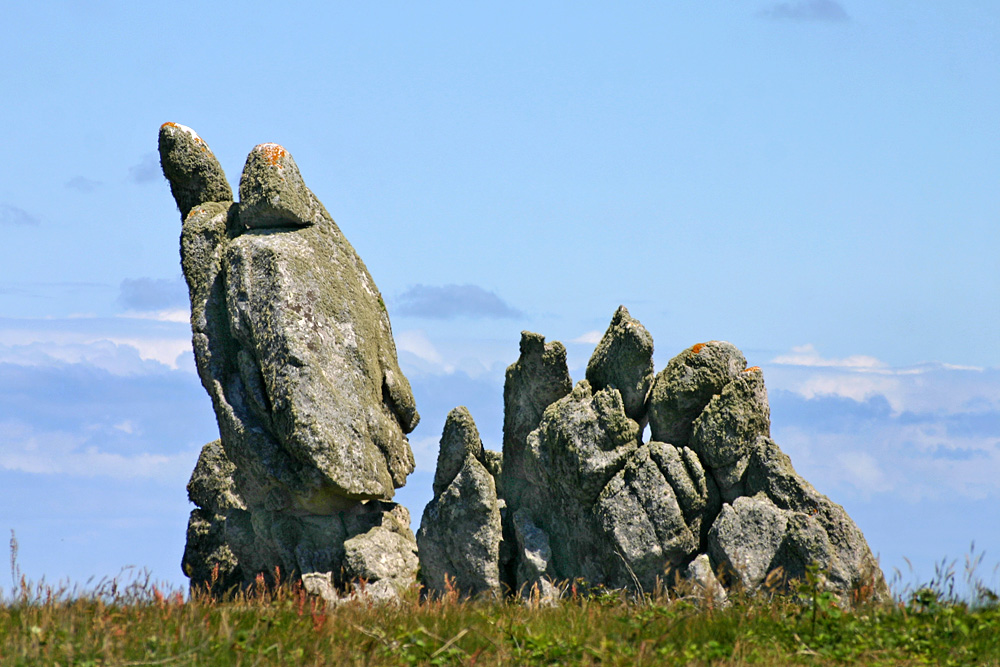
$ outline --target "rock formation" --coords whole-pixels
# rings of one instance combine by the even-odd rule
[[[299,576],[316,587],[342,588],[360,578],[374,591],[409,584],[417,571],[416,545],[406,508],[389,501],[415,466],[406,436],[420,420],[409,385],[398,365],[389,319],[382,298],[365,266],[317,197],[307,188],[291,155],[278,144],[259,144],[249,155],[239,183],[240,202],[234,202],[224,172],[205,142],[190,128],[167,122],[158,134],[161,163],[182,217],[181,260],[191,299],[193,344],[199,376],[213,403],[222,438],[205,446],[187,490],[198,508],[192,512],[183,566],[193,585],[215,582],[217,589],[249,584],[262,572],[267,578]]]
[[[502,538],[501,517],[495,479],[499,475],[498,457],[488,457],[472,417],[466,408],[460,407],[449,412],[442,436],[433,488],[435,497],[425,508],[417,538],[419,549],[422,581],[431,589],[442,592],[451,588],[467,595],[500,593],[499,548]]]
[[[621,306],[587,366],[586,378],[571,388],[564,346],[524,331],[520,358],[506,371],[503,462],[490,471],[471,417],[464,408],[452,412],[445,428],[435,482],[435,499],[424,513],[420,544],[424,583],[433,591],[442,591],[447,573],[464,593],[494,591],[492,573],[500,572],[500,585],[514,592],[536,587],[543,595],[557,595],[554,584],[568,580],[645,592],[687,580],[718,602],[725,596],[722,587],[756,590],[764,586],[786,587],[814,562],[823,570],[827,587],[849,602],[854,594],[886,596],[885,580],[861,532],[845,512],[796,474],[788,458],[770,438],[769,406],[761,369],[748,367],[741,352],[728,342],[712,341],[687,348],[654,377],[651,334]],[[498,513],[501,517],[502,542],[494,548]],[[651,436],[646,443],[641,434],[648,420]]]

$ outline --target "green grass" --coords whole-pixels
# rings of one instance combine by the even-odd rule
[[[16,568],[16,543],[12,541],[12,577],[16,586],[0,602],[0,665],[564,665],[693,665],[854,664],[877,665],[1000,665],[1000,610],[994,593],[979,585],[971,599],[961,600],[953,593],[954,569],[941,569],[931,584],[913,587],[891,602],[862,602],[850,610],[839,607],[834,597],[822,592],[822,573],[811,571],[794,596],[735,596],[727,607],[715,607],[705,598],[657,592],[639,599],[611,590],[582,595],[569,588],[561,602],[548,606],[530,598],[505,601],[460,601],[455,594],[424,601],[415,587],[399,605],[375,607],[355,601],[330,610],[296,586],[258,587],[221,602],[206,594],[191,595],[162,590],[143,575],[101,582],[86,592],[29,583]]]

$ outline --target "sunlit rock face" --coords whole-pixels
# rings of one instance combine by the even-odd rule
[[[329,572],[336,587],[351,573],[374,581],[412,579],[416,567],[415,542],[405,509],[388,502],[415,466],[406,436],[420,420],[409,384],[399,367],[389,319],[381,296],[367,268],[318,199],[308,190],[291,154],[278,144],[262,144],[251,150],[240,180],[240,201],[235,203],[222,169],[205,142],[190,128],[168,122],[159,129],[161,163],[182,216],[181,260],[191,299],[193,343],[199,375],[213,402],[222,439],[207,446],[192,481],[191,499],[200,507],[192,516],[184,567],[196,585],[216,570],[226,573],[226,584],[246,584],[263,571],[267,577]],[[365,539],[391,553],[391,568],[367,567]],[[223,495],[198,491],[206,486],[227,489]]]
[[[824,573],[824,585],[847,602],[859,597],[888,595],[884,578],[862,534],[843,509],[818,492],[795,472],[789,459],[770,438],[769,405],[761,369],[748,366],[743,354],[729,342],[715,341],[694,345],[673,358],[660,373],[654,375],[652,335],[620,306],[587,366],[587,378],[572,386],[566,366],[565,347],[528,331],[522,334],[520,358],[508,368],[505,389],[504,449],[495,485],[482,485],[485,501],[464,505],[466,525],[485,525],[495,503],[500,509],[503,540],[498,548],[501,585],[505,590],[558,595],[558,583],[567,581],[647,592],[683,581],[706,591],[717,602],[725,598],[725,589],[786,589],[815,562]],[[458,453],[444,458],[445,440],[438,469],[451,471],[462,460]],[[470,568],[453,549],[450,575]],[[648,422],[651,438],[644,443],[640,433]]]

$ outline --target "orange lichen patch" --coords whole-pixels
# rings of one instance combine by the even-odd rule
[[[166,122],[161,125],[161,129],[167,127],[177,128],[178,127],[176,123],[172,122]]]
[[[281,159],[285,157],[287,152],[282,146],[272,143],[265,144],[262,144],[257,147],[272,166],[280,166]]]
[[[751,372],[760,372],[761,368],[758,366],[755,366],[747,368],[742,372],[746,373]]]
[[[701,343],[694,345],[691,349],[691,351],[695,354],[697,354],[705,347],[706,343]]]

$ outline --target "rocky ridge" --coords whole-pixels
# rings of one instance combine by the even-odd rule
[[[505,411],[502,460],[489,467],[469,412],[462,407],[449,415],[439,455],[434,500],[425,510],[419,535],[422,580],[431,591],[442,592],[446,584],[469,595],[534,590],[548,596],[558,595],[558,583],[567,581],[644,592],[683,581],[724,596],[724,589],[785,588],[815,562],[825,572],[825,586],[848,603],[857,596],[887,596],[885,580],[862,534],[846,512],[803,480],[770,436],[769,406],[761,369],[750,367],[737,347],[723,341],[702,342],[683,351],[654,376],[652,335],[621,306],[588,363],[585,379],[572,386],[563,345],[523,331],[520,358],[508,368],[504,391]],[[467,536],[488,537],[489,548],[467,549],[475,540],[463,539],[456,547],[449,524]],[[464,424],[469,438],[457,447],[454,432]],[[648,421],[650,438],[643,442],[643,427]]]
[[[369,595],[387,596],[413,581],[417,569],[416,544],[406,508],[390,501],[415,465],[406,436],[420,420],[410,387],[398,364],[388,314],[369,271],[321,203],[306,186],[291,154],[278,144],[261,144],[250,152],[243,170],[236,203],[223,171],[206,143],[190,128],[167,122],[158,133],[161,164],[182,217],[181,260],[191,299],[193,344],[198,373],[213,403],[222,438],[205,446],[187,489],[196,507],[190,518],[183,567],[194,586],[212,583],[217,591],[250,584],[262,573],[269,580],[301,576],[306,585],[332,599],[362,579]]]

